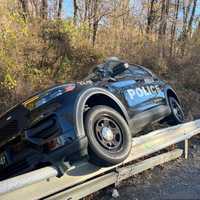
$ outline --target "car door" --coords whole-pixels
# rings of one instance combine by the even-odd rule
[[[133,67],[129,69],[132,70],[134,80],[136,80],[137,84],[137,85],[135,90],[131,88],[131,89],[125,91],[126,94],[125,97],[129,103],[128,102],[131,111],[132,109],[132,124],[134,124],[138,131],[139,130],[151,123],[159,120],[166,116],[168,112],[168,107],[165,100],[165,96],[164,91],[163,82],[158,79],[154,75],[144,68],[143,68],[139,66],[137,67],[139,68]]]
[[[155,82],[153,77],[151,73],[142,68],[138,66],[130,66],[127,70],[121,74],[115,77],[117,81],[112,85],[118,89],[118,93],[125,104],[127,108],[131,121],[132,126],[137,130],[139,130],[143,127],[154,121],[159,120],[161,116],[165,109],[165,106],[162,106],[161,102],[162,96],[165,97],[158,82]]]

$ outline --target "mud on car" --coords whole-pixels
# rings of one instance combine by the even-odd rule
[[[71,162],[87,155],[90,161],[98,165],[113,165],[121,162],[126,159],[131,149],[131,138],[151,124],[155,122],[166,122],[171,125],[182,123],[184,120],[184,116],[179,98],[171,86],[162,80],[145,67],[112,58],[107,60],[106,62],[95,67],[84,81],[75,83],[69,83],[55,86],[39,93],[10,109],[0,117],[0,180],[10,177],[50,164],[57,168],[61,177],[65,170],[64,162]]]

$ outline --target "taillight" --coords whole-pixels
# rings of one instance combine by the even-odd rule
[[[65,92],[69,92],[74,90],[75,88],[75,84],[67,84],[65,88]]]

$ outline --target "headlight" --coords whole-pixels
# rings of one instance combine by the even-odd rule
[[[65,85],[58,86],[51,89],[45,91],[29,99],[23,103],[24,107],[25,107],[30,110],[32,110],[41,106],[47,103],[53,99],[54,99],[59,96],[63,95],[63,94],[74,90],[76,86],[75,84],[63,84]]]

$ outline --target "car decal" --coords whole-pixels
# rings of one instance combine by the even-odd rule
[[[145,102],[151,99],[154,99],[156,95],[160,93],[161,91],[159,85],[148,85],[150,86],[145,86],[129,89],[125,90],[123,94],[124,94],[124,97],[129,107],[133,107],[140,103]]]
[[[138,87],[134,89],[129,89],[125,91],[128,94],[129,98],[133,100],[135,97],[136,96],[140,97],[149,96],[160,93],[161,89],[160,89],[159,85],[152,85],[148,86]]]

